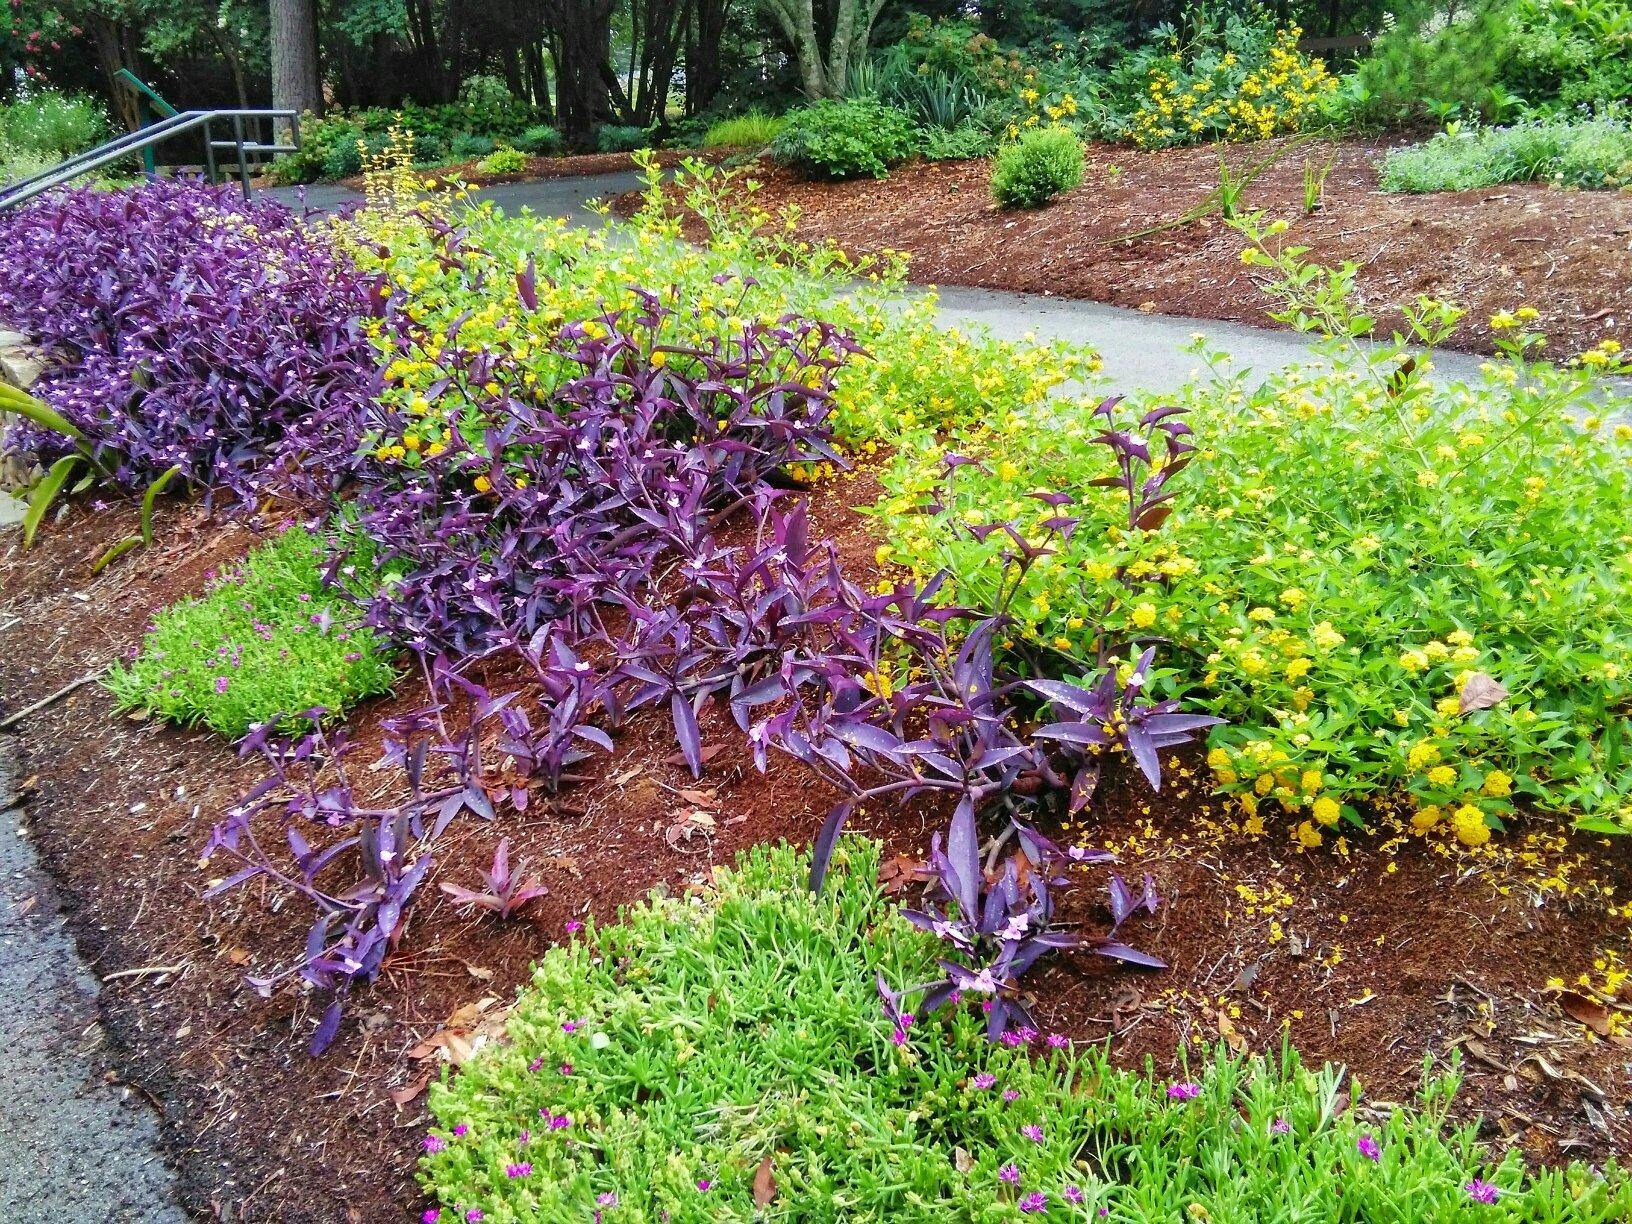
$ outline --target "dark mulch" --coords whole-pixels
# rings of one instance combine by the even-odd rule
[[[1265,299],[1239,256],[1245,240],[1216,215],[1129,242],[1120,238],[1183,216],[1219,184],[1217,147],[1149,152],[1098,144],[1090,148],[1084,184],[1036,212],[999,210],[989,198],[989,161],[918,163],[897,168],[885,179],[836,184],[803,182],[789,171],[760,164],[758,205],[799,207],[798,234],[807,239],[831,238],[855,255],[893,248],[911,255],[910,276],[919,283],[967,285],[1091,300],[1173,315],[1270,325]],[[1535,306],[1554,355],[1576,353],[1610,337],[1632,346],[1632,193],[1568,190],[1530,183],[1423,197],[1381,192],[1377,168],[1388,145],[1381,141],[1347,140],[1299,147],[1270,167],[1247,190],[1244,206],[1292,223],[1283,241],[1312,248],[1308,258],[1335,265],[1349,259],[1362,265],[1358,289],[1377,308],[1414,300],[1419,293],[1446,298],[1468,308],[1468,325],[1451,347],[1491,353],[1490,314],[1520,305]],[[1319,211],[1304,214],[1304,163],[1321,165],[1333,160]],[[1231,146],[1222,151],[1237,174],[1278,145]],[[1385,308],[1380,315],[1385,335],[1399,317]]]
[[[436,1062],[410,1056],[457,1014],[463,1029],[510,997],[534,958],[588,910],[603,917],[654,887],[688,888],[755,841],[809,838],[832,800],[787,761],[757,774],[736,731],[716,713],[705,723],[705,741],[720,748],[698,783],[673,761],[673,736],[659,719],[634,722],[590,782],[489,828],[474,820],[454,826],[381,982],[358,996],[336,1047],[317,1061],[303,1053],[315,1010],[293,989],[263,1001],[242,982],[246,970],[279,965],[297,947],[310,913],[253,888],[208,904],[199,895],[221,867],[196,860],[213,820],[260,776],[217,736],[116,716],[101,690],[88,685],[24,722],[32,836],[67,898],[69,926],[97,973],[150,969],[106,983],[101,1001],[124,1078],[160,1107],[188,1204],[205,1219],[371,1223],[412,1217],[414,1148],[425,1119],[420,1087]],[[1079,955],[1039,979],[1047,1024],[1084,1039],[1105,1040],[1120,1060],[1172,1066],[1175,1044],[1228,1040],[1245,1049],[1276,1051],[1286,1030],[1310,1059],[1343,1059],[1377,1098],[1404,1099],[1424,1057],[1460,1048],[1469,1061],[1462,1111],[1487,1113],[1487,1129],[1541,1157],[1605,1155],[1631,1140],[1632,1053],[1566,1018],[1543,987],[1548,975],[1574,978],[1602,947],[1626,947],[1626,927],[1587,886],[1590,873],[1629,896],[1632,868],[1625,846],[1538,847],[1534,865],[1513,856],[1466,863],[1411,842],[1393,849],[1293,855],[1279,830],[1255,841],[1232,832],[1185,776],[1186,763],[1160,799],[1124,780],[1110,786],[1083,837],[1123,849],[1129,873],[1152,869],[1170,902],[1156,918],[1133,924],[1128,937],[1174,963],[1171,973],[1129,974]],[[14,533],[0,539],[0,690],[13,710],[131,649],[152,610],[194,591],[253,542],[251,533],[175,509],[161,515],[158,544],[90,578],[90,562],[131,528],[131,513],[117,508],[48,525],[34,551],[22,553]],[[437,879],[471,883],[504,834],[550,893],[509,924],[462,915],[434,888]],[[834,484],[815,498],[814,519],[862,574],[874,547],[866,521],[845,508],[877,496],[866,475]],[[857,820],[899,852],[922,852],[935,813],[892,807]],[[373,760],[381,717],[421,702],[423,689],[406,679],[396,695],[357,712],[358,764]],[[1236,889],[1291,895],[1279,939]],[[672,846],[664,829],[699,806],[715,821],[711,834]],[[1072,911],[1102,923],[1103,869],[1066,901]],[[1564,864],[1574,892],[1547,891]]]

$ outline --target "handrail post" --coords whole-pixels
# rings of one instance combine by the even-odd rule
[[[218,183],[218,172],[212,134],[212,120],[206,117],[203,123],[203,133],[206,162],[207,176],[209,182],[212,186]]]
[[[244,149],[245,139],[243,117],[242,112],[235,112],[233,116],[234,136],[239,173],[244,198],[247,203],[251,200],[252,193],[247,165],[247,156]]]
[[[151,144],[143,146],[142,156],[145,179],[150,182],[155,181],[157,176],[155,147]],[[138,121],[138,129],[144,129],[150,126],[150,111],[145,96],[138,92],[136,98]]]

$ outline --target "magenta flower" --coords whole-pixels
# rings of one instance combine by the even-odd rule
[[[1017,1030],[1017,1034],[1022,1042],[1029,1043],[1035,1041],[1039,1035],[1037,1029],[1027,1026],[1023,1026]]]
[[[583,924],[581,921],[573,920],[565,923],[565,930],[567,934],[573,934],[583,929]]]
[[[532,1060],[528,1065],[528,1072],[535,1073],[540,1070],[543,1064],[543,1056],[541,1055]]]
[[[1170,1085],[1167,1089],[1167,1095],[1170,1100],[1185,1101],[1191,1100],[1199,1096],[1201,1089],[1199,1085],[1191,1082],[1182,1082]]]
[[[1035,1191],[1021,1199],[1019,1203],[1019,1210],[1024,1213],[1039,1213],[1047,1211],[1047,1197],[1043,1192]]]
[[[573,1065],[569,1062],[564,1062],[560,1065],[559,1072],[562,1076],[571,1076],[573,1073]]]
[[[1358,1140],[1356,1146],[1361,1155],[1374,1162],[1380,1161],[1380,1147],[1374,1138],[1369,1135],[1363,1135]]]
[[[512,1179],[523,1178],[529,1176],[533,1169],[529,1162],[507,1164],[506,1172],[508,1177]]]
[[[1018,1099],[1020,1094],[1017,1090],[1007,1089],[1002,1094],[1002,1099],[1007,1102],[1011,1102]]]
[[[1018,1185],[1020,1178],[1020,1173],[1017,1166],[1011,1163],[1000,1167],[998,1174],[999,1180],[1012,1185]]]
[[[598,1195],[596,1201],[599,1206],[608,1208],[619,1206],[619,1197],[616,1192],[608,1191]]]
[[[1485,1204],[1493,1204],[1497,1201],[1500,1192],[1494,1184],[1476,1178],[1465,1185],[1465,1191],[1472,1200]]]
[[[436,1224],[440,1220],[441,1214],[439,1209],[432,1208],[423,1212],[421,1216],[421,1224]]]
[[[1042,1143],[1044,1139],[1043,1131],[1038,1125],[1026,1125],[1019,1130],[1021,1134],[1035,1143]]]
[[[446,1149],[446,1142],[440,1137],[433,1134],[428,1134],[421,1140],[422,1148],[428,1153],[436,1153]]]
[[[472,1208],[465,1213],[465,1219],[471,1224],[475,1224],[484,1218],[484,1212],[478,1208]]]
[[[573,1124],[569,1115],[554,1115],[549,1118],[549,1126],[551,1130],[559,1130],[568,1128]]]
[[[455,1137],[462,1137],[468,1134],[469,1129],[466,1124],[460,1123],[453,1128],[452,1132]]]
[[[230,684],[229,678],[224,675],[216,677],[214,687],[214,691],[218,694],[223,694],[227,692]]]
[[[898,1047],[903,1047],[907,1045],[908,1041],[908,1035],[904,1027],[896,1027],[892,1034],[892,1042]]]
[[[578,1023],[571,1021],[563,1023],[561,1027],[563,1032],[569,1034],[573,1033],[578,1029]]]
[[[1070,1043],[1069,1039],[1063,1035],[1058,1033],[1050,1033],[1047,1038],[1047,1043],[1050,1048],[1057,1049],[1062,1049],[1068,1047]]]
[[[996,1082],[996,1078],[994,1074],[982,1072],[973,1077],[972,1084],[976,1089],[984,1090],[993,1087]]]
[[[1023,1044],[1023,1040],[1018,1032],[1012,1030],[1003,1032],[1001,1039],[1003,1044],[1010,1047],[1017,1047]]]
[[[696,1183],[698,1191],[706,1192],[710,1189],[713,1183],[709,1178],[700,1178]]]
[[[1290,1133],[1292,1128],[1287,1120],[1283,1118],[1277,1118],[1270,1126],[1271,1133],[1278,1135],[1285,1135]]]
[[[1073,1204],[1081,1204],[1085,1197],[1082,1190],[1077,1185],[1071,1184],[1064,1188],[1063,1195],[1066,1201]]]

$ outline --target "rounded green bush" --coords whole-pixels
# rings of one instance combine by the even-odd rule
[[[526,153],[538,156],[558,156],[564,147],[562,137],[556,129],[547,125],[535,125],[527,128],[515,141],[515,147]]]
[[[503,175],[524,173],[528,167],[528,158],[526,154],[515,148],[499,148],[479,162],[477,168],[482,174]]]
[[[866,176],[883,178],[890,167],[909,156],[915,148],[915,131],[907,114],[869,98],[840,101],[825,100],[789,113],[771,145],[773,156],[813,179],[843,180]]]
[[[1006,208],[1040,208],[1058,194],[1080,185],[1084,172],[1084,150],[1080,140],[1071,130],[1061,127],[1031,129],[1000,149],[995,160],[991,180],[991,192],[997,203]]]

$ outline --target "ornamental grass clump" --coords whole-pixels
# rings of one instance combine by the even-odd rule
[[[313,410],[360,405],[378,392],[377,357],[362,322],[382,304],[375,278],[363,273],[314,226],[276,202],[245,203],[234,188],[184,180],[162,180],[119,191],[79,190],[55,194],[0,216],[0,237],[9,253],[10,271],[0,284],[0,323],[29,335],[44,350],[47,366],[32,393],[82,432],[95,467],[126,491],[142,491],[173,467],[180,469],[174,486],[219,490],[252,504],[262,471],[277,462],[289,433]],[[74,451],[75,443],[59,433],[24,423],[5,432],[5,448],[49,462]]]
[[[422,1220],[589,1220],[689,1224],[785,1217],[820,1224],[873,1220],[934,1224],[947,1220],[1395,1220],[1606,1224],[1632,1211],[1632,1190],[1618,1166],[1598,1174],[1582,1165],[1527,1174],[1518,1151],[1497,1157],[1447,1117],[1457,1080],[1426,1077],[1419,1100],[1363,1120],[1359,1088],[1336,1067],[1304,1068],[1293,1053],[1237,1061],[1224,1054],[1173,1079],[1112,1067],[1096,1047],[1025,1029],[1010,1044],[984,1041],[982,1011],[973,996],[931,1015],[880,1011],[878,995],[933,974],[938,943],[905,922],[877,883],[880,850],[861,838],[841,846],[829,891],[815,898],[803,888],[807,859],[786,847],[752,849],[697,895],[650,899],[546,952],[505,1019],[505,1036],[429,1089],[433,1122],[421,1142],[420,1180],[433,1200]]]
[[[1068,128],[1056,127],[1029,129],[1000,148],[993,164],[990,186],[994,201],[1006,208],[1040,208],[1061,193],[1080,185],[1084,171],[1084,150],[1080,138]]]
[[[1625,368],[1612,340],[1565,369],[1536,362],[1527,307],[1491,319],[1503,351],[1477,385],[1436,380],[1400,341],[1363,349],[1344,340],[1373,329],[1352,298],[1353,267],[1329,272],[1276,245],[1279,228],[1248,220],[1249,263],[1263,268],[1286,322],[1335,337],[1323,359],[1250,382],[1211,356],[1221,375],[1173,398],[1201,437],[1163,519],[1130,523],[1116,488],[1101,487],[1104,426],[1084,410],[1064,406],[990,421],[951,439],[965,463],[949,479],[932,455],[900,453],[887,480],[893,538],[884,558],[924,575],[948,568],[953,598],[975,602],[998,583],[995,539],[974,539],[959,523],[1016,518],[1032,538],[1055,508],[1025,510],[1029,490],[1066,490],[1080,524],[1013,599],[1018,634],[1063,667],[1099,658],[1103,638],[1162,645],[1152,690],[1226,720],[1210,732],[1209,765],[1255,832],[1277,813],[1306,848],[1382,815],[1409,829],[1478,846],[1521,808],[1545,808],[1596,829],[1632,829],[1632,579],[1627,522],[1632,505],[1632,435],[1624,408],[1590,373]],[[1408,341],[1431,349],[1452,334],[1461,312],[1423,298],[1405,310]],[[1139,428],[1132,444],[1150,446],[1149,428]]]

